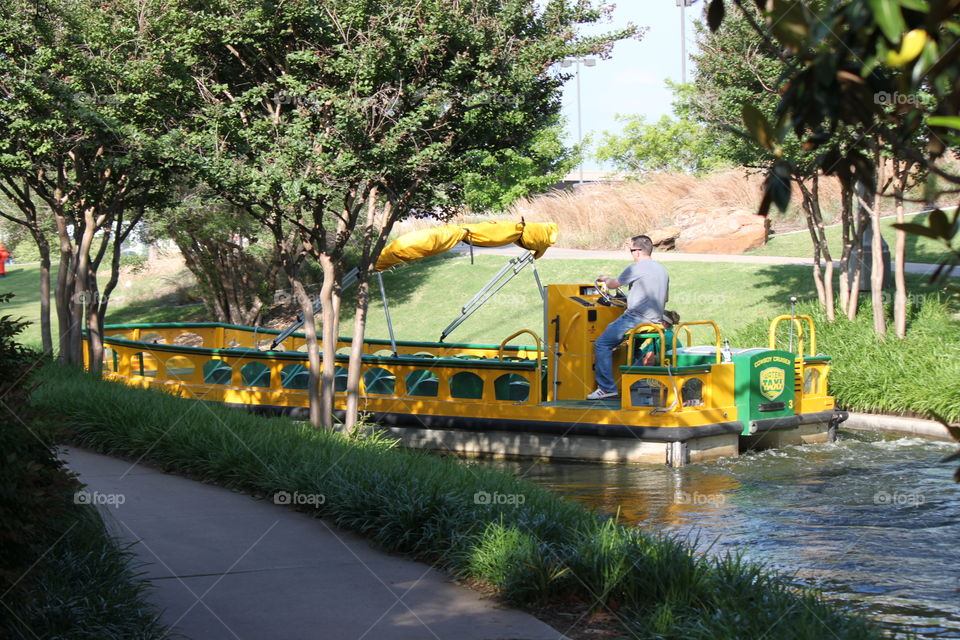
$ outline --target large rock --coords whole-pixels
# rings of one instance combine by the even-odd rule
[[[673,250],[676,240],[682,232],[682,228],[678,226],[669,226],[663,228],[652,230],[645,234],[651,239],[654,247],[662,251]]]
[[[766,217],[743,211],[735,211],[726,215],[719,213],[708,220],[684,229],[676,240],[675,246],[678,251],[690,253],[725,254],[739,254],[765,245],[769,229],[769,222]]]

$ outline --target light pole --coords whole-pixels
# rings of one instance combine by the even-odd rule
[[[577,118],[578,146],[582,147],[582,120],[581,101],[580,72],[580,67],[581,63],[587,67],[591,67],[595,66],[597,62],[595,58],[566,58],[561,63],[562,68],[568,68],[573,65],[575,69],[577,96]],[[581,157],[579,165],[579,184],[583,185],[583,165],[582,148],[581,149]]]
[[[685,36],[685,27],[686,23],[685,16],[685,8],[692,6],[694,0],[675,0],[677,6],[679,6],[681,10],[681,82],[685,84],[686,82],[686,59]]]

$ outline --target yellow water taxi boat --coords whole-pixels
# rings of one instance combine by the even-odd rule
[[[483,223],[442,227],[401,236],[385,249],[377,269],[448,250],[463,240],[473,247],[517,243],[527,251],[512,260],[466,305],[437,342],[395,340],[391,339],[366,339],[363,346],[360,409],[411,446],[465,454],[681,465],[735,455],[746,449],[829,441],[847,413],[836,410],[827,390],[830,356],[817,353],[815,324],[809,316],[785,315],[773,320],[766,347],[731,349],[726,345],[716,324],[708,320],[681,322],[670,328],[645,323],[634,328],[614,355],[620,396],[595,402],[584,399],[594,386],[592,343],[624,309],[593,283],[537,285],[544,302],[544,323],[539,333],[527,328],[511,332],[498,344],[447,343],[447,336],[510,279],[535,261],[556,239],[555,224]],[[303,414],[308,406],[306,338],[302,333],[211,323],[106,325],[104,377],[135,386],[164,388],[181,396],[260,410]],[[335,366],[337,410],[345,408],[346,371],[351,338],[339,338]],[[790,331],[789,349],[778,348],[778,331]],[[694,338],[707,334],[702,345]]]

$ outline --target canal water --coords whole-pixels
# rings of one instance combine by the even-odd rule
[[[954,445],[912,438],[896,438],[842,431],[837,443],[790,447],[676,469],[659,466],[636,466],[524,461],[491,462],[592,508],[612,515],[619,511],[621,522],[685,537],[707,553],[742,552],[749,558],[796,577],[799,582],[819,588],[828,598],[839,600],[881,622],[886,628],[921,638],[960,638],[960,486],[952,482],[953,465],[938,462],[954,450]]]

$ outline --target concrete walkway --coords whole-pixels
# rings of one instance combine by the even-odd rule
[[[429,566],[372,549],[364,539],[340,530],[325,520],[309,517],[290,508],[81,449],[71,448],[62,454],[71,469],[79,474],[93,503],[98,503],[115,535],[131,543],[154,587],[150,598],[165,611],[162,620],[183,636],[197,640],[360,640],[563,640],[565,636],[528,614],[500,606],[453,582]]]

